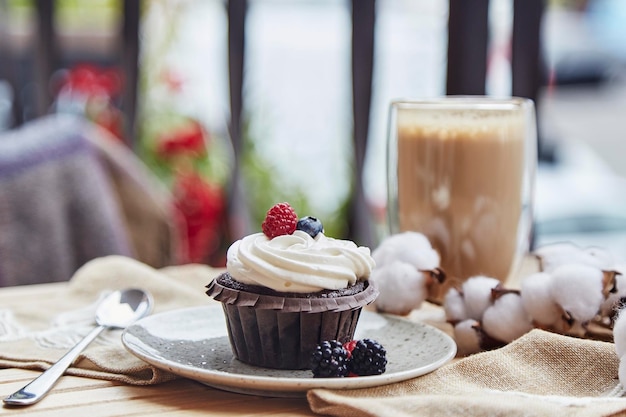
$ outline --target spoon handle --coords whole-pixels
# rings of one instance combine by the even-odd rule
[[[89,334],[69,351],[65,355],[49,368],[28,384],[16,392],[3,399],[4,403],[10,405],[30,405],[35,403],[45,396],[82,351],[101,333],[105,326],[98,326],[92,330]]]

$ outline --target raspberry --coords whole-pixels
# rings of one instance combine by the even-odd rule
[[[262,224],[263,233],[270,239],[271,239],[277,236],[292,234],[296,229],[298,219],[296,214],[292,207],[287,203],[278,203],[268,210],[266,217]]]
[[[386,369],[387,360],[386,357],[386,351],[382,345],[371,339],[357,340],[351,352],[349,368],[349,372],[359,376],[376,375],[384,373]]]
[[[324,341],[313,350],[310,361],[311,369],[313,373],[314,377],[344,377],[348,375],[348,352],[339,341],[333,340],[331,341]]]
[[[343,346],[348,352],[348,358],[351,358],[352,354],[352,352],[354,349],[357,343],[357,340],[351,340],[351,341],[344,343]]]

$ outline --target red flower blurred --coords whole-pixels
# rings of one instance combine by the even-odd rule
[[[63,84],[63,88],[70,89],[90,96],[97,95],[105,95],[109,97],[114,97],[118,95],[122,88],[122,77],[118,71],[111,69],[102,69],[96,66],[88,64],[80,64],[70,70]]]
[[[115,69],[103,69],[97,66],[89,64],[81,64],[74,67],[61,77],[55,105],[56,111],[63,112],[78,113],[106,129],[122,142],[124,137],[124,117],[121,111],[114,105],[113,100],[122,90],[122,78],[120,72]]]
[[[173,132],[167,133],[163,135],[159,138],[156,151],[159,156],[166,158],[184,154],[202,156],[206,154],[205,136],[207,135],[199,122],[193,120],[186,125]]]
[[[218,185],[207,182],[197,172],[179,173],[175,179],[173,191],[176,206],[183,216],[185,221],[184,230],[180,231],[184,234],[184,238],[188,243],[188,262],[206,262],[207,257],[215,251],[220,243],[222,225],[224,218],[225,203],[222,188]]]

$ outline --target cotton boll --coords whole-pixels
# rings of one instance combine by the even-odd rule
[[[492,305],[486,309],[483,315],[482,324],[483,330],[490,336],[500,341],[508,343],[528,332],[533,328],[529,317],[523,306],[521,296],[515,293],[506,293],[496,299]]]
[[[614,324],[613,329],[613,336],[616,353],[619,358],[623,358],[626,353],[626,310],[622,310],[619,314]]]
[[[443,305],[446,316],[447,321],[451,323],[456,323],[467,319],[467,313],[464,299],[462,294],[455,288],[450,288],[446,294],[444,298]]]
[[[384,239],[380,244],[371,254],[377,265],[384,265],[397,260],[405,262],[410,264],[421,270],[432,270],[439,267],[440,263],[440,257],[437,251],[434,249],[426,236],[420,233],[409,231],[392,235]]]
[[[469,279],[462,284],[462,291],[466,307],[467,317],[477,320],[481,320],[483,313],[492,303],[491,290],[501,284],[497,279],[484,276],[476,276]]]
[[[457,354],[461,356],[465,356],[482,351],[481,344],[481,336],[480,323],[477,321],[472,319],[468,319],[457,323],[454,327],[454,338],[457,345]]]
[[[582,250],[577,246],[571,243],[563,242],[565,243],[559,243],[543,246],[538,248],[533,252],[536,257],[540,259],[541,269],[544,272],[551,272],[557,267],[563,264],[572,263],[576,262]]]
[[[554,299],[551,292],[552,282],[552,278],[550,274],[544,272],[540,272],[524,277],[521,282],[521,298],[523,307],[532,319],[539,325],[548,326],[552,325],[561,319],[562,311]]]
[[[550,272],[562,265],[575,263],[593,266],[605,270],[613,269],[614,260],[612,255],[608,250],[597,247],[589,247],[584,249],[571,243],[559,243],[541,247],[533,252],[540,259],[541,265],[541,270],[545,272]]]
[[[551,292],[554,299],[563,309],[571,315],[573,319],[581,323],[588,322],[597,315],[604,300],[602,291],[604,274],[602,270],[588,265],[578,264],[569,264],[560,266],[553,271],[552,276],[552,285]]]
[[[428,273],[420,271],[410,264],[405,262],[395,261],[391,263],[381,266],[376,266],[373,270],[370,276],[370,280],[378,285],[379,294],[376,300],[375,305],[379,311],[395,314],[406,315],[410,313],[414,308],[419,308],[427,295],[426,281]]]

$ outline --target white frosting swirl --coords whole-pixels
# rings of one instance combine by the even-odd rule
[[[320,232],[315,238],[297,229],[293,234],[279,236],[269,240],[263,233],[252,234],[233,243],[227,252],[227,269],[233,278],[242,283],[267,287],[280,292],[314,292],[326,289],[332,290],[341,289],[360,280],[367,280],[375,264],[368,247],[359,247],[352,241],[329,238]]]

